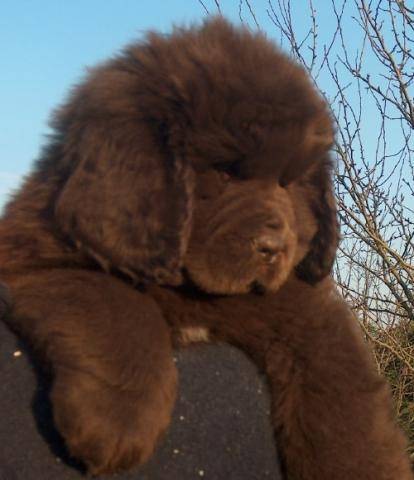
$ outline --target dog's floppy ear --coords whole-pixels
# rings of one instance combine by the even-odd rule
[[[67,140],[65,148],[66,164],[77,164],[70,174],[57,199],[55,210],[56,219],[61,228],[79,248],[91,255],[106,269],[114,268],[126,272],[140,281],[154,280],[161,284],[178,285],[181,281],[181,260],[187,246],[191,223],[193,176],[191,168],[185,165],[183,160],[170,153],[165,145],[158,145],[154,135],[147,132],[144,124],[114,123],[110,120],[94,118],[85,120],[80,128],[70,127],[65,128],[77,132],[75,139]]]
[[[333,192],[332,180],[331,176],[332,164],[330,159],[327,155],[324,160],[310,176],[309,182],[314,191],[313,199],[311,201],[311,207],[317,221],[317,229],[316,233],[311,241],[309,251],[302,261],[296,267],[296,274],[303,280],[309,283],[314,284],[331,273],[339,241],[339,225],[337,215],[336,201]]]

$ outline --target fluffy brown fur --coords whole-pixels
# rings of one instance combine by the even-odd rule
[[[147,461],[169,421],[177,383],[171,348],[196,340],[225,341],[243,348],[267,375],[272,394],[272,419],[287,478],[298,480],[412,480],[404,439],[393,421],[388,387],[376,372],[353,317],[329,276],[339,236],[331,182],[331,164],[328,153],[333,137],[332,123],[326,107],[303,71],[262,35],[234,28],[222,19],[213,19],[196,29],[176,29],[169,37],[150,33],[144,42],[131,46],[116,58],[92,70],[54,117],[54,134],[33,171],[8,205],[0,223],[0,274],[10,289],[14,305],[7,321],[28,340],[52,367],[54,381],[51,393],[55,422],[73,455],[83,460],[91,473],[108,473]]]

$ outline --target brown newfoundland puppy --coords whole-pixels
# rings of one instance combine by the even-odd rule
[[[130,46],[115,58],[91,71],[53,118],[54,134],[31,173],[7,207],[0,223],[0,274],[12,293],[13,309],[7,321],[34,346],[52,368],[54,379],[51,395],[55,422],[73,455],[83,460],[92,474],[115,472],[146,461],[169,422],[178,383],[171,348],[193,341],[229,342],[245,350],[267,375],[272,395],[272,421],[289,480],[412,480],[405,442],[392,417],[388,387],[377,374],[351,311],[337,293],[330,274],[338,241],[338,228],[331,182],[331,163],[328,152],[334,136],[329,111],[302,70],[262,35],[235,28],[222,19],[211,19],[199,28],[175,30],[171,36],[149,34],[144,42]]]

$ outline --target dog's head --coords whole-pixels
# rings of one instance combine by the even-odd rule
[[[55,126],[62,141],[60,171],[66,178],[56,202],[56,218],[63,231],[101,263],[129,272],[140,278],[168,285],[179,285],[188,277],[205,292],[225,294],[245,293],[255,286],[275,291],[294,269],[305,281],[316,282],[330,272],[338,240],[336,212],[331,183],[331,166],[327,153],[333,141],[332,123],[325,104],[314,90],[305,73],[261,35],[234,28],[222,19],[214,19],[197,28],[176,31],[168,37],[151,34],[145,43],[130,47],[119,57],[92,72],[86,82],[75,91],[70,102],[56,115]]]

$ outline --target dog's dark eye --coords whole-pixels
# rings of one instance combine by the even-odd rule
[[[215,170],[223,174],[223,178],[229,177],[235,177],[240,178],[241,176],[241,162],[239,161],[233,161],[235,162],[227,163],[219,163],[214,165]]]

